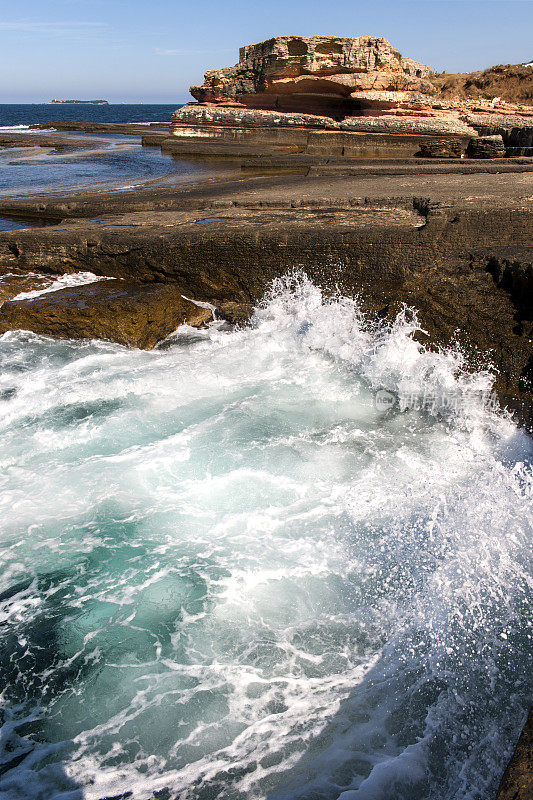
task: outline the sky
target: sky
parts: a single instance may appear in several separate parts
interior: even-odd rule
[[[403,54],[444,72],[472,71],[501,63],[518,63],[533,60],[533,0],[320,0],[250,0],[246,3],[233,0],[37,0],[0,0],[0,103],[26,103],[62,99],[106,99],[111,102],[180,103],[190,100],[188,86],[202,83],[204,71],[236,64],[240,45],[262,41],[276,35],[302,35],[331,34],[341,36],[376,35],[386,37]]]

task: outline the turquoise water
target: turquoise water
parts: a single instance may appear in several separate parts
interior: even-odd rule
[[[0,791],[1,800],[101,800],[113,797],[143,799],[408,800],[493,797],[530,696],[531,641],[529,629],[532,443],[507,417],[485,405],[491,377],[464,373],[460,353],[428,353],[411,338],[417,324],[402,314],[391,328],[369,326],[349,298],[327,299],[301,275],[276,284],[247,329],[229,331],[214,324],[202,333],[182,328],[172,348],[144,353],[101,342],[60,342],[17,331],[0,337],[1,628],[0,666],[3,707]],[[381,388],[399,396],[399,405],[383,412],[374,398]]]

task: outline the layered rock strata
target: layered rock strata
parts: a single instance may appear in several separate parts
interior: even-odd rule
[[[404,58],[384,37],[282,36],[241,48],[238,62],[234,67],[206,72],[203,86],[191,87],[191,94],[201,104],[308,114],[328,117],[339,122],[352,115],[371,115],[422,112],[431,108],[431,97],[435,92],[432,68],[408,58]],[[173,120],[178,125],[180,118],[179,113]]]
[[[439,118],[425,117],[397,117],[384,115],[366,116],[345,116],[341,122],[330,117],[303,113],[292,113],[261,109],[253,110],[242,107],[226,106],[209,106],[189,104],[173,113],[171,130],[173,135],[180,136],[187,133],[187,126],[200,126],[223,125],[248,128],[269,127],[312,128],[322,130],[341,130],[357,132],[437,134],[442,133],[477,136],[476,130],[457,115]],[[207,129],[203,135],[209,136]]]
[[[502,135],[491,135],[489,136],[481,136],[476,139],[471,139],[468,145],[466,155],[471,158],[502,158],[505,154],[505,148]]]
[[[451,149],[460,149],[460,155],[465,152],[469,139],[477,136],[477,131],[458,117],[438,118],[383,115],[375,116],[345,117],[341,122],[326,116],[230,106],[188,104],[175,112],[172,119],[171,136],[161,142],[163,150],[177,155],[224,156],[234,155],[259,156],[287,153],[312,155],[318,152],[332,156],[351,156],[392,158],[413,156],[419,152],[423,143],[436,136],[446,136]]]
[[[330,36],[281,36],[253,45],[248,45],[240,49],[238,64],[233,67],[206,72],[203,86],[191,87],[191,93],[199,102],[224,103],[231,101],[258,108],[284,108],[284,96],[310,95],[321,98],[324,106],[328,106],[328,98],[349,98],[353,92],[373,90],[411,91],[425,93],[432,93],[433,87],[428,78],[434,74],[431,69],[410,59],[403,59],[398,51],[383,37],[364,36],[343,38]],[[296,110],[294,104],[289,110]]]
[[[533,108],[509,103],[499,98],[469,97],[451,98],[441,91],[443,83],[428,66],[404,57],[383,37],[283,36],[241,48],[238,63],[232,67],[206,72],[203,85],[190,88],[197,103],[190,103],[174,112],[170,133],[184,143],[184,154],[203,153],[202,142],[227,144],[240,142],[239,130],[279,129],[283,132],[275,146],[299,147],[294,130],[301,129],[394,135],[451,136],[447,148],[455,158],[460,144],[460,156],[465,154],[466,144],[454,141],[454,137],[500,134],[513,128],[522,129],[533,121]],[[504,137],[507,155],[529,155],[530,144],[507,142]],[[247,145],[270,147],[272,143],[257,134],[247,137]],[[377,156],[388,157],[387,143],[384,138]],[[498,126],[498,130],[484,130],[488,126]],[[415,147],[409,154],[414,155],[421,147]],[[477,150],[471,147],[472,158]],[[305,149],[292,150],[301,154]]]

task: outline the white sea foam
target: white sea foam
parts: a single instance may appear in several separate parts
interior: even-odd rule
[[[28,125],[19,124],[21,125],[5,126],[0,126],[0,132],[8,133],[11,132],[19,132],[22,130],[30,130]]]
[[[62,275],[57,277],[50,278],[49,284],[37,289],[26,292],[22,292],[11,298],[14,300],[25,300],[37,298],[45,294],[57,291],[66,288],[80,286],[103,280],[108,280],[112,279],[104,276],[99,276],[86,270],[85,272],[80,272]]]
[[[366,324],[354,300],[327,298],[301,275],[277,282],[248,327],[228,332],[214,324],[186,345],[149,353],[98,342],[56,342],[30,334],[10,333],[0,338],[2,568],[0,582],[5,633],[1,657],[7,709],[3,730],[3,760],[18,762],[0,778],[0,797],[12,799],[83,797],[92,800],[129,793],[137,800],[152,800],[156,793],[182,800],[305,800],[481,800],[492,795],[527,705],[530,646],[528,629],[528,546],[532,514],[531,442],[506,416],[484,403],[490,374],[468,375],[459,352],[430,353],[412,338],[417,324],[406,311],[389,327]],[[393,408],[385,414],[374,406],[375,390],[383,387],[401,394],[448,393],[453,402],[440,409]]]

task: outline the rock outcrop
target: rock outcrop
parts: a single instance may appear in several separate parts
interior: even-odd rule
[[[0,276],[0,307],[7,301],[11,300],[21,293],[46,289],[54,282],[51,276],[32,273],[10,273]]]
[[[249,107],[269,109],[277,108],[295,111],[309,109],[309,104],[331,110],[337,105],[340,116],[344,107],[358,108],[359,97],[346,104],[338,102],[344,98],[350,99],[353,93],[370,90],[433,93],[435,88],[429,79],[434,74],[430,68],[411,59],[403,59],[399,52],[383,37],[364,36],[343,38],[330,36],[282,36],[240,48],[239,61],[234,67],[206,72],[203,86],[191,87],[191,94],[201,103],[219,103],[238,102]]]
[[[453,133],[463,136],[477,136],[476,130],[457,116],[433,118],[380,115],[364,116],[347,116],[340,122],[326,116],[302,113],[295,113],[261,109],[253,110],[245,107],[218,105],[189,104],[174,112],[172,119],[172,133],[177,136],[185,136],[189,134],[190,126],[223,126],[243,128],[247,129],[281,127],[318,129],[328,131],[341,131],[391,133],[417,133],[424,134]],[[205,137],[209,136],[209,129],[204,127],[202,133]],[[387,93],[391,102],[391,93]]]
[[[505,154],[505,149],[503,139],[501,135],[491,135],[487,136],[482,136],[471,139],[468,145],[466,153],[467,157],[472,158],[502,158]]]
[[[533,708],[527,720],[513,756],[505,772],[501,782],[496,800],[532,800],[533,796]]]
[[[343,38],[330,36],[279,36],[260,43],[241,48],[238,63],[234,67],[206,72],[203,86],[191,87],[191,93],[200,103],[219,104],[237,104],[251,108],[323,114],[339,120],[352,113],[365,109],[387,108],[392,105],[406,108],[427,104],[426,98],[435,92],[432,81],[433,71],[428,67],[409,58],[405,58],[383,37],[364,36]]]
[[[29,330],[39,334],[63,338],[96,338],[113,341],[127,346],[150,349],[173,332],[179,325],[186,323],[193,327],[202,325],[212,319],[211,312],[185,299],[176,284],[140,284],[129,281],[107,280],[76,287],[72,287],[44,294],[34,299],[5,302],[0,308],[0,333],[12,330]]]
[[[290,152],[304,153],[292,132],[299,127],[326,131],[338,130],[393,135],[452,136],[446,148],[454,157],[463,155],[467,145],[454,137],[500,134],[513,128],[523,129],[524,121],[533,121],[533,108],[514,104],[486,92],[469,93],[458,91],[455,95],[442,76],[436,76],[430,67],[403,56],[383,37],[281,36],[241,48],[238,63],[232,67],[206,72],[203,85],[190,87],[196,103],[190,103],[173,113],[170,133],[185,142],[184,154],[203,154],[202,141],[210,140],[206,155],[216,155],[215,140],[225,145],[232,140],[235,153],[239,130],[285,128],[284,141]],[[530,144],[507,143],[504,136],[505,147],[515,149],[507,155],[529,155]],[[253,143],[248,136],[246,155],[254,155],[249,146],[271,146],[267,139],[255,136]],[[397,158],[397,146],[389,153],[384,139],[374,155]],[[526,83],[533,68],[523,67]],[[420,148],[416,146],[403,155],[414,155]],[[484,130],[487,126],[498,124],[499,130]],[[220,155],[232,155],[226,145]],[[168,150],[179,154],[175,147]],[[334,145],[331,154],[337,154]]]
[[[421,145],[420,150],[416,155],[425,158],[459,158],[463,155],[461,142],[457,140],[455,141],[448,139],[435,139]]]
[[[33,148],[38,147],[45,148],[62,149],[66,148],[70,149],[86,147],[94,147],[94,141],[87,139],[61,138],[53,135],[33,134],[16,134],[0,135],[0,148]]]

